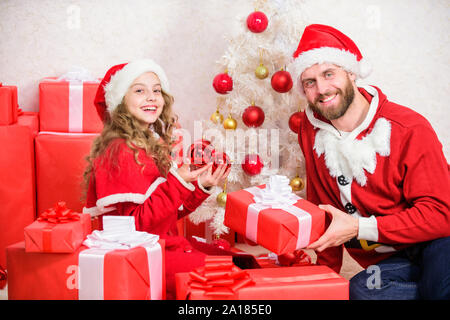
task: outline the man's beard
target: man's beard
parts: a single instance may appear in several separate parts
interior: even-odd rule
[[[354,90],[351,81],[347,77],[347,82],[344,88],[344,92],[340,89],[336,89],[336,92],[333,93],[329,92],[319,96],[314,103],[308,102],[309,105],[312,110],[317,113],[329,120],[334,120],[339,118],[345,114],[350,105],[353,101],[354,97]],[[319,104],[319,100],[325,99],[334,94],[341,95],[343,98],[339,105],[333,108],[326,108],[326,107],[322,110]]]

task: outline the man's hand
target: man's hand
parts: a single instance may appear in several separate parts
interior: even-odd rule
[[[358,232],[359,222],[358,218],[353,217],[346,213],[330,205],[319,205],[319,209],[320,208],[331,214],[332,220],[328,228],[322,236],[318,240],[311,244],[306,248],[313,249],[319,252],[321,252],[329,247],[338,246],[357,236]]]

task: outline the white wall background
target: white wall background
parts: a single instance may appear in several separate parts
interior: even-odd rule
[[[0,82],[19,86],[19,104],[24,111],[38,111],[38,80],[45,76],[58,76],[66,72],[73,65],[85,67],[98,77],[102,77],[108,68],[116,64],[143,57],[151,57],[162,65],[168,75],[176,101],[175,108],[182,125],[192,131],[194,120],[208,117],[215,111],[216,95],[211,85],[214,75],[221,71],[216,63],[229,44],[223,39],[239,32],[247,32],[240,19],[247,16],[254,8],[252,0],[136,0],[132,1],[110,0],[0,0]],[[369,58],[373,66],[373,73],[364,83],[377,85],[385,92],[390,100],[408,106],[425,116],[433,125],[443,146],[446,157],[450,160],[450,135],[448,109],[450,62],[449,32],[450,28],[450,0],[374,0],[370,1],[350,0],[297,0],[303,6],[307,19],[306,23],[319,23],[332,25],[351,37],[357,44],[365,57]]]

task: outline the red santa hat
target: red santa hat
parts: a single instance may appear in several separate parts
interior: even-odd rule
[[[108,70],[100,84],[95,97],[94,102],[98,113],[101,119],[105,121],[113,111],[122,101],[128,89],[135,79],[145,72],[152,72],[156,74],[160,81],[162,90],[166,93],[170,94],[170,88],[168,79],[162,67],[150,59],[143,59],[113,66]]]
[[[337,29],[329,26],[317,24],[313,24],[306,27],[301,38],[297,49],[293,55],[294,61],[291,66],[296,80],[298,80],[304,70],[318,63],[331,63],[342,67],[346,70],[355,74],[359,78],[365,78],[371,73],[371,67],[367,60],[363,58],[361,53],[355,43],[348,37]]]

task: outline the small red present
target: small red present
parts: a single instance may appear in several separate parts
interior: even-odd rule
[[[41,131],[71,132],[82,133],[91,133],[102,132],[103,124],[97,113],[94,103],[94,99],[99,85],[99,81],[73,81],[59,80],[53,77],[48,77],[40,81],[39,88],[39,97],[40,125]]]
[[[35,222],[24,228],[25,244],[25,252],[47,252],[60,253],[73,252],[80,247],[85,238],[91,231],[91,222],[90,215],[77,213],[66,207],[65,202],[58,202],[55,206],[44,211]]]
[[[279,255],[289,253],[304,248],[309,244],[317,240],[325,232],[325,212],[312,203],[293,194],[287,177],[281,176],[271,176],[268,186],[253,187],[234,192],[228,193],[225,213],[224,224],[233,230],[243,235],[248,239]]]
[[[153,247],[153,257],[157,257],[153,261],[144,247],[137,247],[127,250],[111,250],[106,253],[102,252],[103,256],[98,257],[103,265],[99,273],[93,275],[96,284],[100,283],[99,287],[81,289],[80,280],[84,274],[79,264],[81,253],[91,250],[84,246],[79,247],[74,253],[26,253],[24,242],[17,243],[6,248],[8,277],[8,299],[13,300],[75,300],[82,299],[88,289],[94,289],[94,294],[103,294],[95,299],[114,300],[132,300],[165,299],[165,269],[164,240],[158,240],[158,246]]]
[[[17,96],[17,86],[5,86],[0,83],[0,125],[9,125],[13,124],[17,122],[18,113]]]

